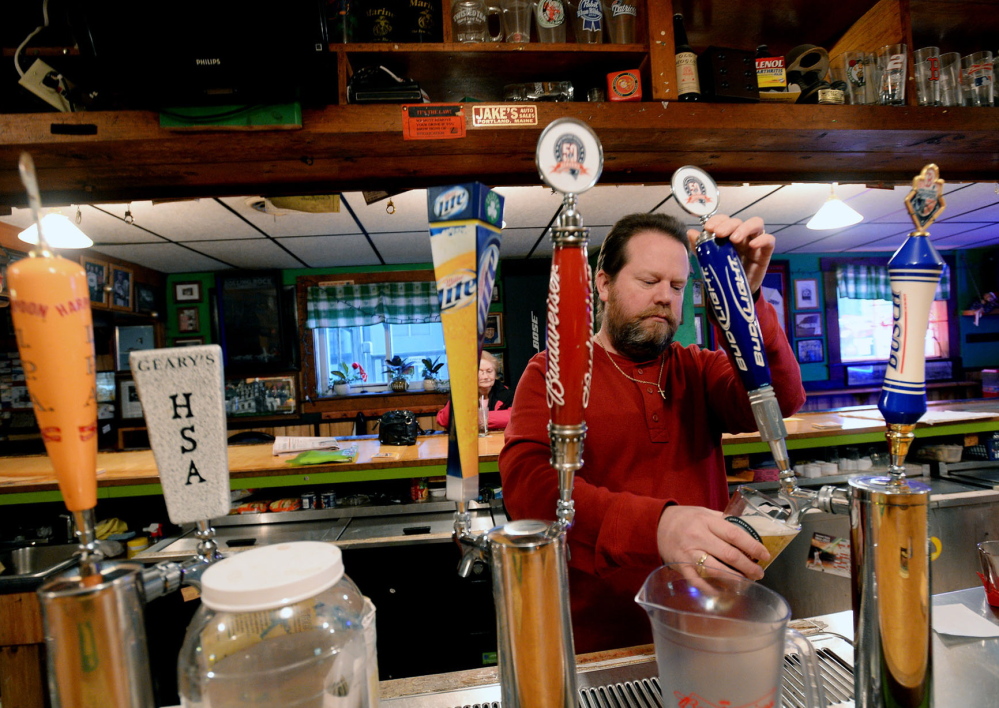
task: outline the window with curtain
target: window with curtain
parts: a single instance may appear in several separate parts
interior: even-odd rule
[[[308,287],[306,302],[306,327],[312,330],[317,394],[321,396],[331,395],[333,371],[346,371],[351,377],[363,370],[367,378],[366,382],[354,381],[355,388],[362,384],[366,390],[385,389],[391,378],[385,371],[385,359],[397,356],[410,361],[415,367],[411,378],[420,378],[423,370],[421,359],[439,357],[444,360],[445,350],[438,298],[434,282],[430,281],[345,284]],[[437,377],[448,378],[446,364]]]
[[[890,280],[887,268],[883,265],[850,263],[837,265],[835,269],[840,357],[842,363],[888,361],[893,321]],[[948,302],[950,291],[949,268],[945,266],[930,312],[925,351],[926,359],[950,357],[950,348]]]

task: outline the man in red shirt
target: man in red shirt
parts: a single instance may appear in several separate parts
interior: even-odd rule
[[[752,559],[768,559],[767,550],[738,527],[725,521],[721,511],[729,499],[720,435],[757,430],[747,394],[726,353],[673,343],[689,271],[689,252],[698,232],[686,232],[680,222],[665,215],[637,214],[619,220],[602,245],[595,278],[600,326],[594,338],[593,375],[586,417],[587,428],[582,467],[574,476],[575,520],[568,534],[570,597],[577,653],[651,642],[650,623],[633,598],[649,573],[664,562],[698,563],[721,568],[725,564],[754,580],[764,574]],[[546,360],[544,351],[532,359],[519,382],[505,444],[499,460],[505,504],[512,518],[554,519],[558,494],[557,472],[551,467],[544,379]],[[719,237],[728,237],[740,255],[752,288],[776,394],[784,417],[793,414],[805,401],[799,368],[774,310],[758,295],[775,243],[758,217],[745,221],[716,214],[705,226]]]

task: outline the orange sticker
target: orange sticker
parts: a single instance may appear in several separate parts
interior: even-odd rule
[[[465,115],[461,104],[408,104],[402,106],[403,136],[405,140],[437,140],[463,138],[466,134]]]

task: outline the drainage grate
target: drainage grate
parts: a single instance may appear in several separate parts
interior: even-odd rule
[[[579,708],[663,708],[659,681],[656,676],[651,677],[580,688],[579,693]],[[819,649],[817,652],[820,670],[828,704],[833,705],[853,700],[854,691],[852,667],[830,649]],[[809,708],[804,702],[803,679],[799,661],[796,655],[787,655],[785,659],[782,686],[782,708]],[[452,706],[452,708],[502,708],[499,701]],[[648,662],[649,671],[654,673],[656,669],[655,662]]]

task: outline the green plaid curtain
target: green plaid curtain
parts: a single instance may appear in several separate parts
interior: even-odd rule
[[[874,299],[891,300],[890,278],[887,268],[882,266],[858,265],[841,265],[836,267],[837,289],[838,297],[843,298],[873,300]],[[941,279],[934,296],[934,300],[948,300],[950,292],[949,267],[945,264],[942,272]]]
[[[355,285],[339,285],[327,287],[309,287],[307,295],[307,328],[319,328],[365,326],[381,323],[394,324],[415,324],[441,321],[438,295],[435,283],[430,281],[409,282],[374,283]]]

